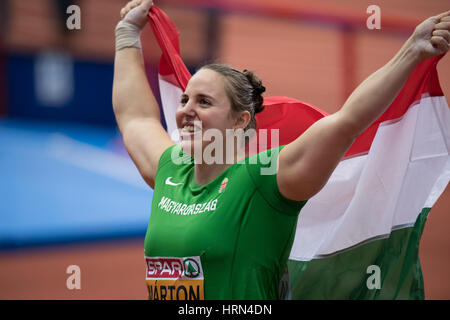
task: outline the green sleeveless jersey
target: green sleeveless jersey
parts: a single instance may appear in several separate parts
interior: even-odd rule
[[[298,214],[307,201],[298,202],[287,199],[279,191],[276,180],[276,164],[278,153],[284,146],[265,151],[230,166],[214,180],[202,187],[195,183],[194,171],[195,167],[192,158],[183,153],[179,145],[174,145],[165,150],[160,159],[156,175],[150,221],[145,239],[146,279],[150,299],[188,299],[278,299],[279,283],[284,272],[295,234]]]

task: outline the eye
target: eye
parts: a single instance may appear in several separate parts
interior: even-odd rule
[[[201,98],[199,101],[200,104],[203,105],[210,106],[211,104],[209,100],[205,98]]]
[[[180,101],[180,103],[182,106],[186,105],[189,99],[188,97],[184,96],[183,96]]]

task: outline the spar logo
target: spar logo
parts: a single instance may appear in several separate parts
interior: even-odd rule
[[[200,272],[200,268],[199,264],[193,259],[189,258],[183,261],[184,267],[184,273],[187,277],[191,278],[195,278],[199,276]]]
[[[175,257],[146,257],[146,263],[147,267],[146,274],[146,279],[148,291],[148,298],[152,300],[204,300],[204,281],[201,261],[199,256],[193,257],[185,257],[181,258]]]
[[[203,279],[203,271],[201,267],[201,262],[199,257],[186,257],[182,258],[174,257],[146,257],[147,271],[146,278],[149,279]]]

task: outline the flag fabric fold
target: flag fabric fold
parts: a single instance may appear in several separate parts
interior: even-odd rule
[[[167,126],[167,131],[171,136],[174,141],[178,141],[179,138],[175,118],[175,112],[180,100],[181,94],[184,91],[191,76],[180,56],[179,34],[173,22],[164,12],[154,5],[149,12],[149,21],[157,41],[162,51],[162,55],[158,67],[158,79],[163,112]]]
[[[357,138],[333,173],[325,187],[307,202],[299,217],[295,238],[289,259],[283,292],[281,298],[288,299],[424,299],[424,288],[419,256],[420,239],[429,212],[447,186],[450,179],[450,112],[439,83],[436,66],[441,56],[424,61],[415,69],[401,91],[385,113]],[[190,75],[181,58],[176,26],[157,6],[153,6],[149,14],[149,20],[162,51],[159,67],[159,81],[162,106],[169,133],[177,142],[175,119],[174,115],[181,94],[189,81]],[[279,145],[287,144],[298,138],[312,123],[329,114],[309,104],[288,97],[266,97],[264,101],[265,111],[257,115],[258,129],[280,129]],[[274,142],[269,140],[266,146],[275,147]]]

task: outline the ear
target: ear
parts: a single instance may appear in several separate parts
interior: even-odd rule
[[[233,124],[233,129],[245,129],[250,122],[251,118],[251,115],[249,111],[242,111],[236,116],[234,126]]]

